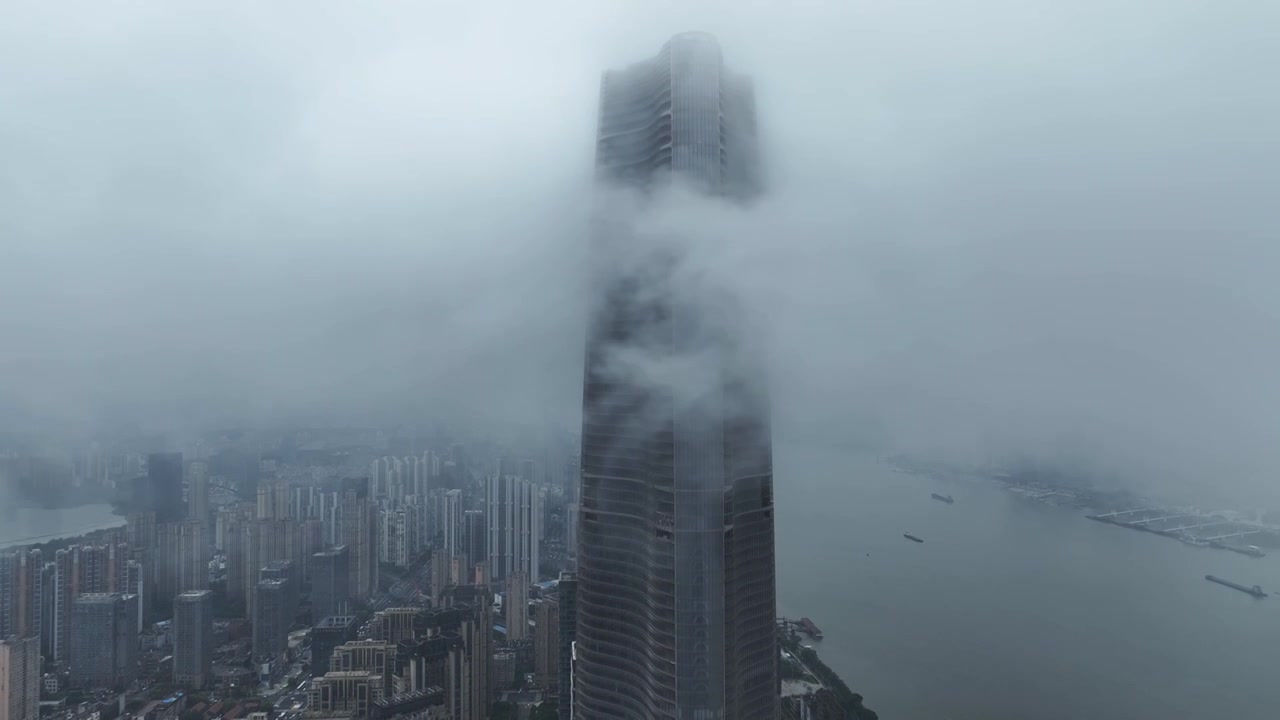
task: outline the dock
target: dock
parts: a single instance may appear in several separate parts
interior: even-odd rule
[[[1174,539],[1189,545],[1225,550],[1257,558],[1266,556],[1266,552],[1248,542],[1262,542],[1274,545],[1280,541],[1280,529],[1233,519],[1220,515],[1157,507],[1140,507],[1085,516],[1092,520]]]

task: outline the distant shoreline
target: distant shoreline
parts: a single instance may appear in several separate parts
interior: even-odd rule
[[[117,519],[88,524],[44,534],[28,535],[15,535],[11,537],[0,538],[0,550],[10,550],[42,545],[59,540],[77,540],[93,533],[120,527],[126,524],[125,518],[112,507],[112,515]],[[75,508],[59,508],[53,509],[34,507],[14,508],[14,514],[33,511],[41,513],[59,512],[63,510],[71,510]],[[109,505],[106,503],[90,503],[92,504],[75,506],[77,508],[99,505]]]

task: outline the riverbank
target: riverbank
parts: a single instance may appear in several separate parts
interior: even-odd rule
[[[817,710],[824,704],[833,702],[843,710],[847,720],[878,720],[878,715],[863,704],[863,696],[852,691],[838,675],[820,659],[815,649],[805,645],[797,634],[780,627],[778,631],[779,644],[785,652],[782,673],[784,685],[784,699],[783,718],[802,717],[802,713],[789,714],[790,710],[798,710],[798,703],[809,703],[811,710]]]

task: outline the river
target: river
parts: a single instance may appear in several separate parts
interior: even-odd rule
[[[775,462],[777,492],[779,615],[813,618],[826,637],[815,645],[821,656],[885,720],[1050,720],[1219,717],[1245,720],[1280,717],[1280,596],[1260,599],[1205,581],[1206,574],[1280,591],[1280,552],[1258,560],[1225,551],[1194,548],[1163,537],[1088,521],[1079,510],[1044,505],[1015,496],[993,481],[936,479],[899,473],[872,458],[820,448],[778,445]],[[930,499],[931,491],[955,496],[953,506]],[[924,545],[903,538],[904,531],[920,535]]]
[[[7,508],[0,511],[0,548],[33,543],[42,543],[56,538],[81,535],[96,529],[123,525],[126,519],[113,513],[110,504],[93,504],[59,509],[23,508]]]

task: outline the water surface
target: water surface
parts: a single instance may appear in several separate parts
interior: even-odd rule
[[[1228,552],[1190,547],[1166,538],[1089,521],[1078,510],[1043,505],[1014,496],[992,481],[942,480],[898,473],[870,457],[826,449],[779,445],[775,459],[777,484],[779,613],[789,617],[810,616],[826,634],[819,653],[886,720],[1047,720],[1220,717],[1242,720],[1280,717],[1280,596],[1261,600],[1203,580],[1207,573],[1280,591],[1280,563],[1276,554],[1258,560]],[[930,499],[931,491],[955,496],[954,506]],[[921,536],[924,545],[904,539],[904,531]]]
[[[90,504],[76,507],[53,509],[8,507],[0,510],[0,548],[33,543],[42,543],[59,537],[78,536],[97,529],[112,527],[125,524],[125,518],[114,514],[110,504]]]

